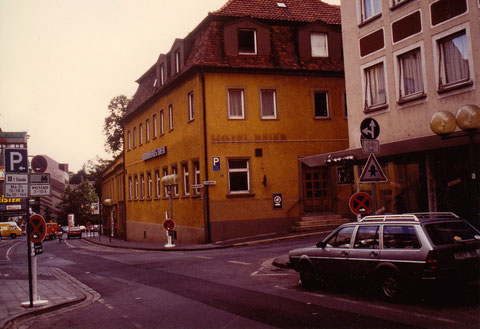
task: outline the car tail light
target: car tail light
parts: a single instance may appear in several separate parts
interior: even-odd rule
[[[438,256],[435,252],[431,251],[430,251],[427,256],[426,261],[427,269],[432,271],[438,269],[438,265],[439,259],[438,261]]]

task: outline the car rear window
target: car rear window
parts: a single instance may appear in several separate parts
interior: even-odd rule
[[[455,221],[453,222],[434,223],[425,225],[425,229],[431,240],[435,245],[442,245],[453,244],[457,242],[465,241],[470,240],[474,240],[476,235],[478,236],[480,233],[466,223],[462,221]]]

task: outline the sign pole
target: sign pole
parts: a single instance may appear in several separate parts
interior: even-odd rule
[[[28,266],[29,288],[29,308],[33,307],[33,295],[32,278],[33,274],[32,273],[32,242],[30,241],[30,237],[31,229],[28,221],[29,221],[30,214],[29,209],[29,200],[27,197],[26,201],[27,227],[27,244],[28,262]]]

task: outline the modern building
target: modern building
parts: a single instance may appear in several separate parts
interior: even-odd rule
[[[418,211],[453,211],[479,225],[480,136],[478,132],[480,117],[480,94],[478,85],[480,81],[480,0],[354,0],[342,2],[341,9],[348,111],[349,149],[339,152],[330,152],[300,159],[302,163],[314,168],[318,166],[330,168],[331,176],[348,171],[350,179],[346,184],[336,184],[336,207],[343,213],[349,213],[349,199],[353,192],[366,191],[371,192],[376,200],[375,210],[390,213]],[[358,180],[362,167],[369,155],[362,152],[361,123],[365,118],[373,118],[380,125],[378,161],[388,179],[387,183],[358,184]],[[455,115],[457,128],[451,135],[438,130],[453,122],[451,130],[455,130]],[[436,135],[429,126],[432,119],[432,124],[443,137]]]
[[[334,200],[324,168],[309,168],[298,164],[299,157],[345,149],[348,144],[340,18],[340,8],[315,0],[293,1],[230,0],[220,9],[211,13],[183,39],[176,39],[168,53],[159,55],[157,62],[138,79],[138,89],[128,109],[124,122],[126,231],[128,241],[165,241],[167,236],[162,226],[166,216],[174,217],[178,242],[208,242],[276,232],[286,232],[306,212],[331,211]],[[161,178],[174,174],[179,177],[170,194]]]

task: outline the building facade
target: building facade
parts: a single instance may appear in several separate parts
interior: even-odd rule
[[[104,234],[122,239],[126,238],[125,202],[125,188],[124,184],[125,178],[124,156],[122,152],[102,173],[102,186],[101,197],[104,202],[101,206],[101,215]],[[106,202],[105,200],[110,200]]]
[[[143,241],[165,241],[166,235],[161,224],[168,215],[176,221],[177,238],[181,242],[208,242],[289,230],[304,211],[330,210],[331,201],[326,192],[329,186],[321,170],[304,172],[298,161],[299,157],[343,149],[348,146],[339,8],[315,0],[274,2],[260,6],[257,0],[227,2],[220,10],[210,13],[185,39],[176,39],[170,51],[159,56],[158,61],[138,80],[139,86],[124,119],[126,231],[128,240]],[[162,183],[162,177],[177,174],[177,182],[170,190]]]
[[[354,191],[367,191],[373,194],[376,200],[376,210],[392,213],[419,211],[453,211],[475,223],[479,224],[479,140],[478,129],[466,131],[458,128],[450,135],[438,136],[431,131],[430,123],[433,115],[440,111],[449,112],[453,119],[460,108],[467,106],[471,111],[471,121],[478,122],[480,99],[478,84],[480,80],[480,18],[480,0],[356,0],[341,2],[343,43],[349,47],[344,53],[349,127],[349,149],[341,152],[327,153],[301,159],[308,166],[325,166],[334,175],[347,170],[351,179],[345,184],[336,184],[337,206],[340,212],[349,213],[348,200]],[[363,153],[360,125],[365,118],[374,118],[381,128],[379,137],[380,149],[377,157],[388,179],[388,183],[358,184],[358,178],[368,154]]]

